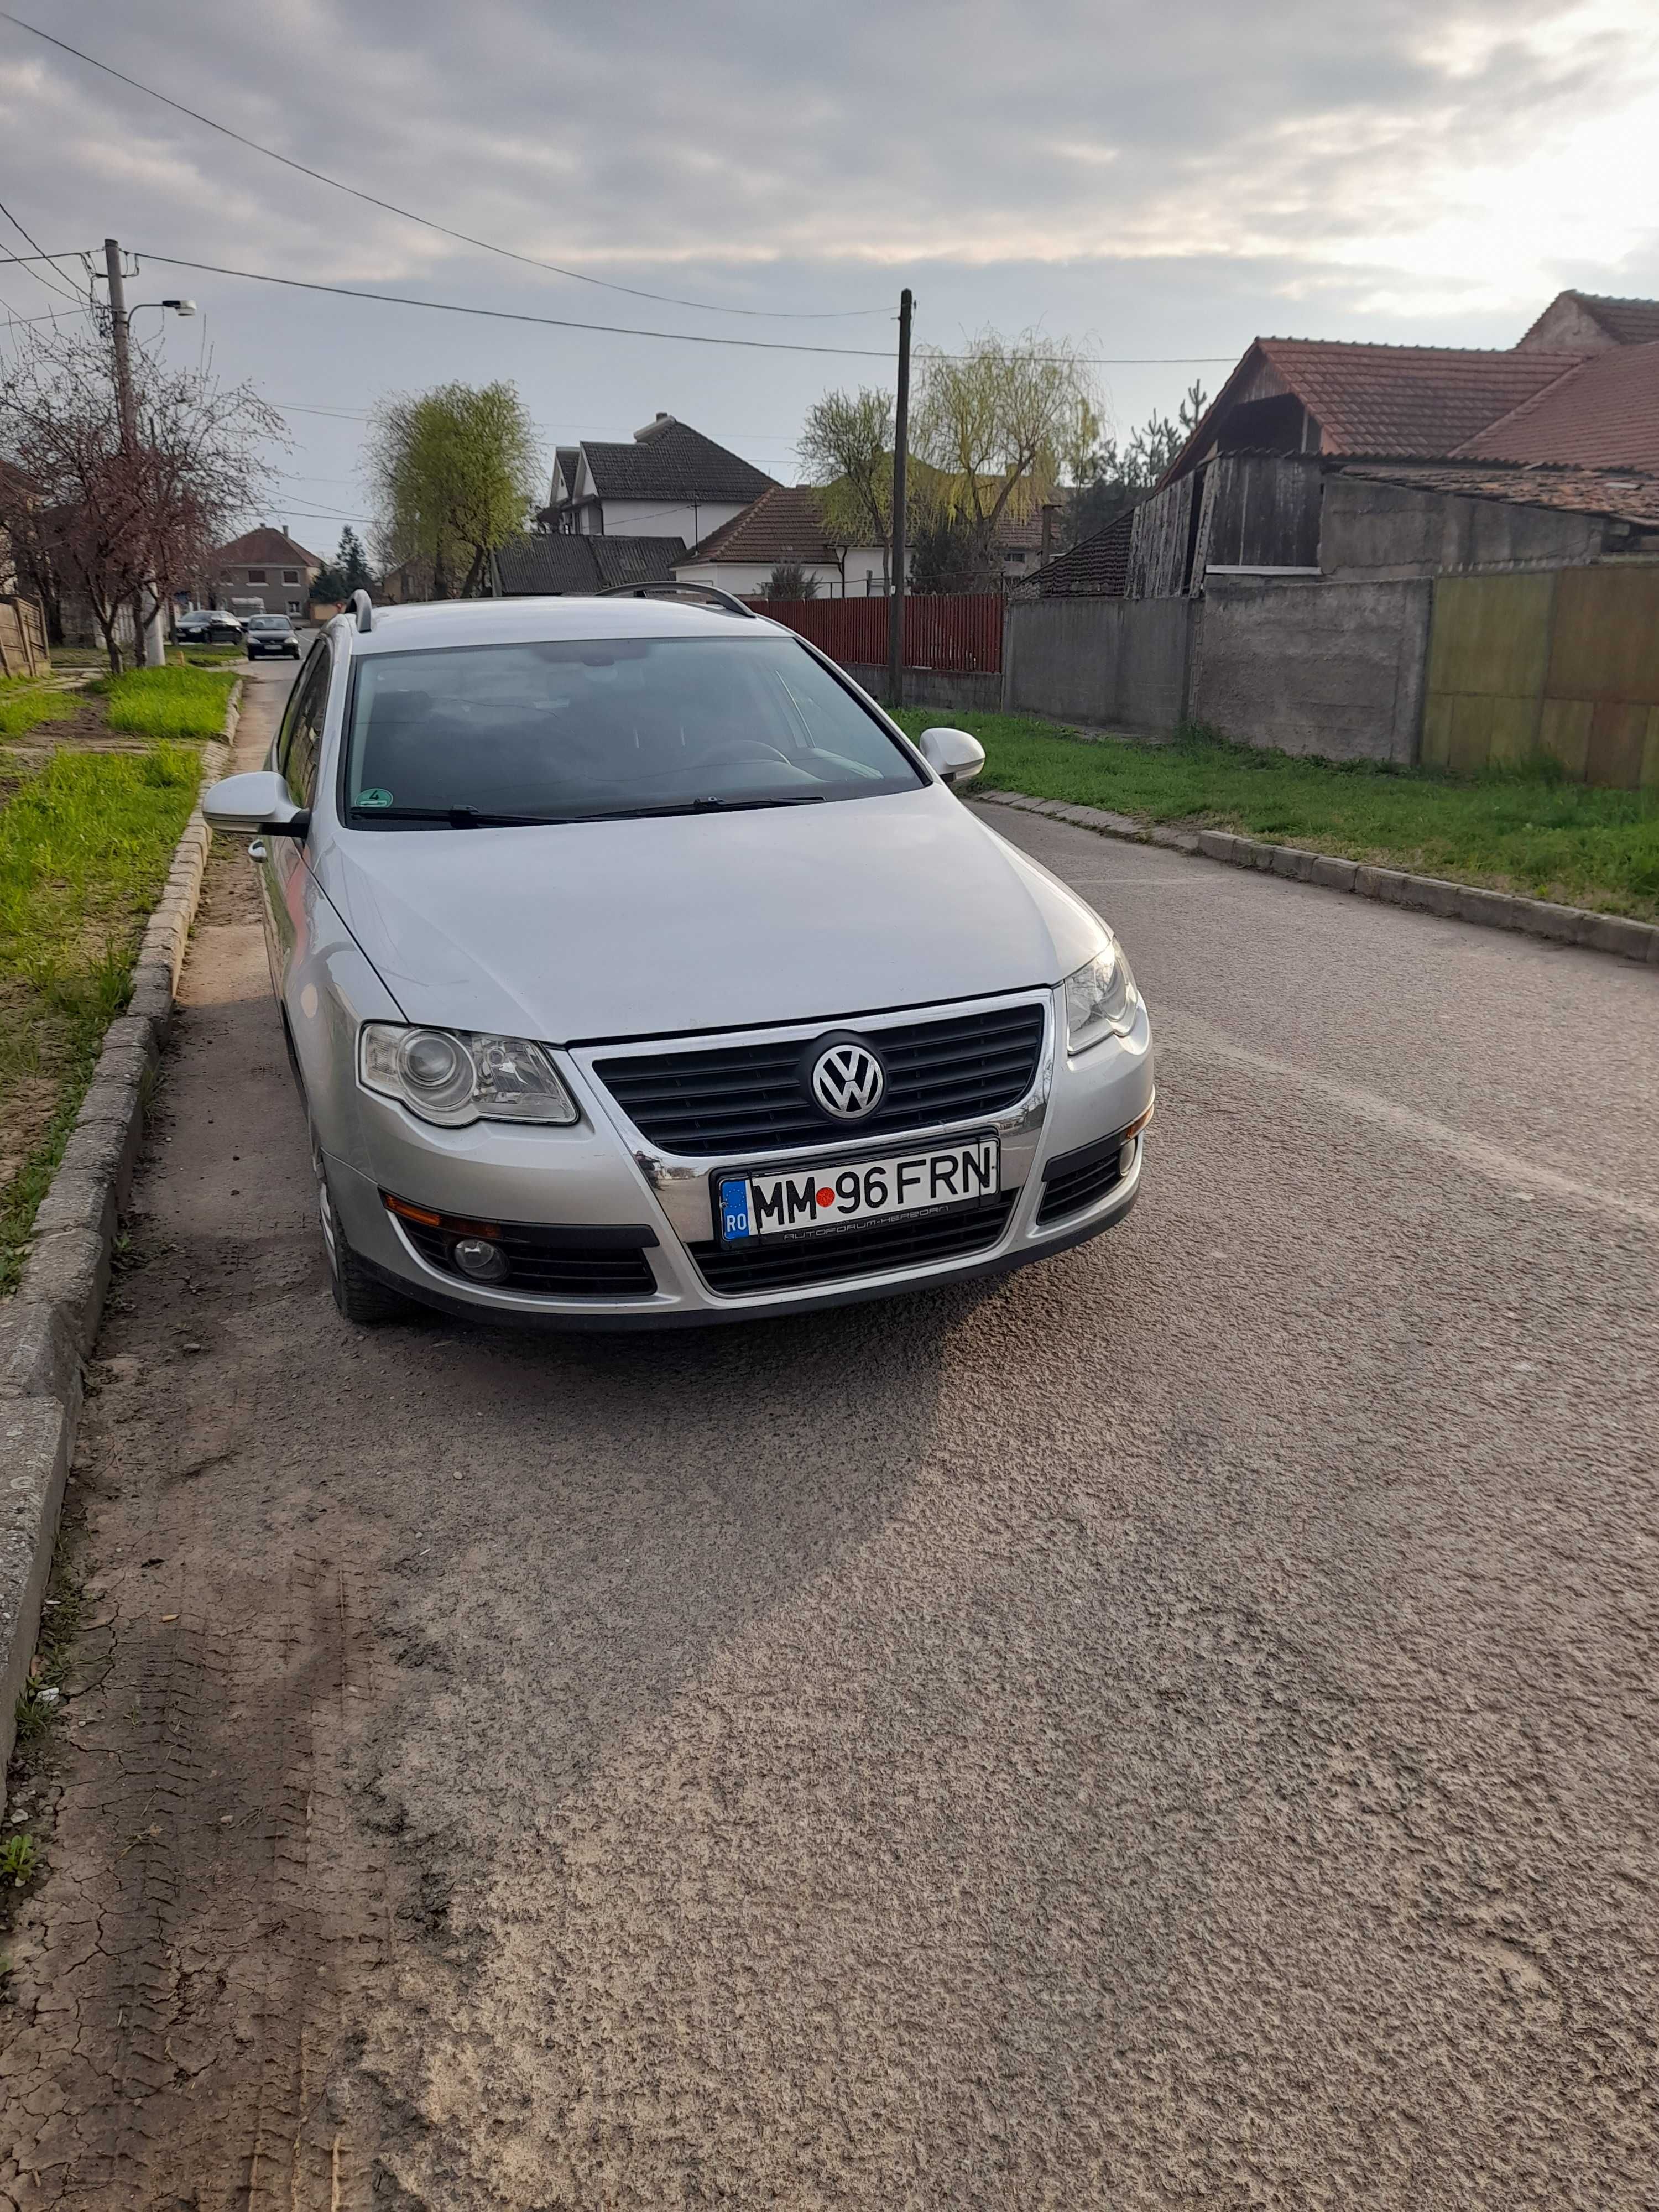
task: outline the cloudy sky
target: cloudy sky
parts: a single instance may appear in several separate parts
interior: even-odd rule
[[[574,273],[561,276],[455,240],[295,173],[0,19],[0,200],[42,247],[71,254],[114,234],[142,257],[133,300],[188,292],[205,314],[167,330],[168,357],[255,378],[295,433],[270,512],[324,550],[367,502],[357,466],[362,417],[380,394],[454,378],[514,380],[548,441],[623,436],[665,407],[787,478],[804,409],[828,386],[887,380],[898,288],[915,289],[918,338],[945,345],[987,326],[1070,335],[1097,356],[1108,416],[1126,429],[1200,377],[1211,388],[1257,332],[1504,346],[1560,287],[1659,295],[1659,5],[1643,0],[1161,0],[798,7],[785,0],[611,0],[605,7],[451,0],[289,0],[259,9],[177,0],[0,0],[17,15],[267,148],[449,228]],[[159,257],[532,315],[836,352],[690,343],[432,313],[165,266]],[[64,306],[21,266],[0,267],[0,305],[23,317]]]

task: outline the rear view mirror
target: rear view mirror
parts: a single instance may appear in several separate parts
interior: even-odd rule
[[[285,830],[301,823],[301,810],[296,806],[283,776],[273,771],[254,771],[226,777],[210,789],[203,801],[203,814],[210,828],[231,834],[252,835],[263,830]]]
[[[939,726],[924,729],[918,742],[922,757],[947,785],[957,787],[967,783],[980,773],[986,761],[983,748],[971,734],[951,726]]]

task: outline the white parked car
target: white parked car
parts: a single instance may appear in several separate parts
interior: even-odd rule
[[[611,1327],[771,1316],[1004,1271],[1074,1245],[1121,1219],[1138,1194],[1154,1088],[1148,1015],[1113,931],[1076,894],[1000,837],[954,793],[984,760],[971,736],[935,728],[914,744],[816,648],[732,601],[673,592],[358,609],[330,623],[300,672],[265,769],[222,781],[204,809],[216,829],[253,834],[276,993],[307,1115],[334,1295],[352,1320],[387,1318],[407,1298],[477,1316]]]

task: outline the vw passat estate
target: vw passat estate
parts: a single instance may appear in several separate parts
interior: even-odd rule
[[[1078,1243],[1120,1219],[1137,1196],[1154,1085],[1147,1012],[1113,931],[1076,895],[995,834],[954,793],[984,762],[974,738],[941,727],[913,743],[815,647],[720,594],[659,593],[372,609],[365,596],[325,629],[297,678],[265,769],[222,781],[204,805],[213,827],[252,835],[276,1000],[307,1113],[323,1238],[337,1305],[354,1322],[390,1318],[410,1299],[477,1316],[599,1326],[708,1322],[800,1310],[1005,1271]]]

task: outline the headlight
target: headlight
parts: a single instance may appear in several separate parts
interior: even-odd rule
[[[360,1036],[360,1078],[366,1088],[399,1101],[424,1120],[445,1126],[467,1125],[478,1118],[568,1125],[579,1119],[575,1105],[542,1048],[532,1042],[514,1037],[372,1022],[364,1024]]]
[[[1112,1035],[1125,1036],[1133,1027],[1139,1000],[1131,969],[1116,939],[1109,935],[1107,944],[1095,957],[1066,980],[1065,988],[1068,1051],[1075,1055]]]

